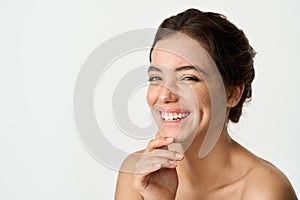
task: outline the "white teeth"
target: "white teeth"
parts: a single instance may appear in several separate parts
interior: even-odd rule
[[[164,115],[163,117],[166,121],[167,120],[169,119],[168,115]]]
[[[161,114],[162,118],[166,121],[178,121],[182,119],[183,119],[189,115],[188,113],[169,113],[161,112]]]

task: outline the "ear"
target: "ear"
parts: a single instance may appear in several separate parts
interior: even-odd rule
[[[242,84],[237,86],[232,86],[228,89],[227,102],[227,107],[230,108],[235,107],[239,102],[242,96],[245,86],[246,85]]]

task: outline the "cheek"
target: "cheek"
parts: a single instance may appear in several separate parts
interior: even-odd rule
[[[157,100],[157,95],[153,87],[149,86],[148,85],[148,89],[146,98],[147,102],[150,107],[154,105],[156,98]]]
[[[199,89],[199,88],[196,90],[194,90],[194,93],[196,101],[198,105],[199,109],[204,110],[210,109],[211,105],[211,100],[209,92],[207,88],[203,88]]]
[[[200,93],[199,95],[199,99],[198,97],[199,101],[199,104],[204,105],[207,107],[210,107],[211,103],[211,100],[209,92],[204,92],[206,93]]]

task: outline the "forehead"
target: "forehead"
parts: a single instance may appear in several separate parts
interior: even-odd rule
[[[154,47],[151,57],[152,58],[151,63],[154,65],[159,65],[172,67],[176,67],[186,65],[195,65],[205,67],[212,65],[212,60],[206,50],[201,46],[199,42],[184,34],[177,33],[158,41]]]

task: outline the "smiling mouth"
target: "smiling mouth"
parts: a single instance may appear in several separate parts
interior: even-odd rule
[[[176,121],[180,121],[185,118],[190,114],[186,112],[181,113],[177,113],[171,112],[173,113],[164,112],[160,112],[161,116],[164,121],[171,121],[169,122]]]

